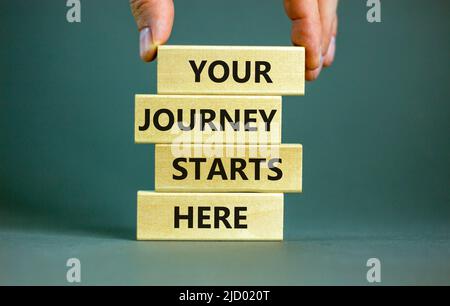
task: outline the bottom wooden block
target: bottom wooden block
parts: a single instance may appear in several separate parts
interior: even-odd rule
[[[137,224],[137,240],[283,240],[283,194],[259,193],[163,193],[147,191],[138,191]]]

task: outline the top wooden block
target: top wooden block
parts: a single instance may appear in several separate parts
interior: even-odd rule
[[[158,56],[157,73],[158,83],[157,88],[158,94],[212,94],[255,95],[304,95],[305,77],[304,69],[305,63],[305,51],[303,47],[248,47],[226,46],[171,46],[166,45],[158,47]]]

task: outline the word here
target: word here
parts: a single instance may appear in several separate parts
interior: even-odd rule
[[[229,193],[164,193],[145,191],[138,191],[137,240],[283,240],[283,194]]]

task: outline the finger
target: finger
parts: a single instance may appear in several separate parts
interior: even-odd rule
[[[336,14],[334,21],[333,20],[333,25],[330,43],[328,49],[327,53],[324,58],[324,67],[329,67],[333,62],[335,57],[336,47],[336,38],[337,32],[338,18]]]
[[[317,0],[284,0],[284,4],[287,15],[292,21],[292,25],[291,40],[294,45],[303,46],[305,47],[306,54],[305,63],[306,70],[315,70],[321,67],[321,57],[322,53],[321,48],[321,23],[318,4]]]
[[[157,46],[166,43],[170,36],[173,24],[174,14],[174,6],[172,0],[130,0],[130,6],[140,32],[140,56],[145,61],[152,61],[156,56]]]
[[[322,38],[321,42],[322,54],[324,56],[328,53],[328,49],[332,37],[333,25],[335,19],[338,2],[338,0],[318,0],[318,4],[322,28]]]
[[[316,69],[310,70],[306,70],[305,73],[305,79],[308,81],[313,81],[317,79],[322,70],[323,66],[322,64]]]

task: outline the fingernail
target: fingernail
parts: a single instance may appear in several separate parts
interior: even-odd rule
[[[334,48],[336,44],[336,38],[334,35],[331,39],[331,44]]]
[[[153,58],[155,54],[155,46],[153,43],[152,35],[151,31],[149,27],[144,27],[140,32],[140,57],[145,61],[151,61]]]
[[[335,50],[336,49],[335,42],[335,37],[332,37],[326,54],[324,58],[324,64],[323,62],[324,67],[330,67],[334,60]]]
[[[333,61],[335,56],[336,46],[336,38],[334,35],[331,40],[331,43],[329,49],[330,49],[329,51],[331,59],[331,61]]]

